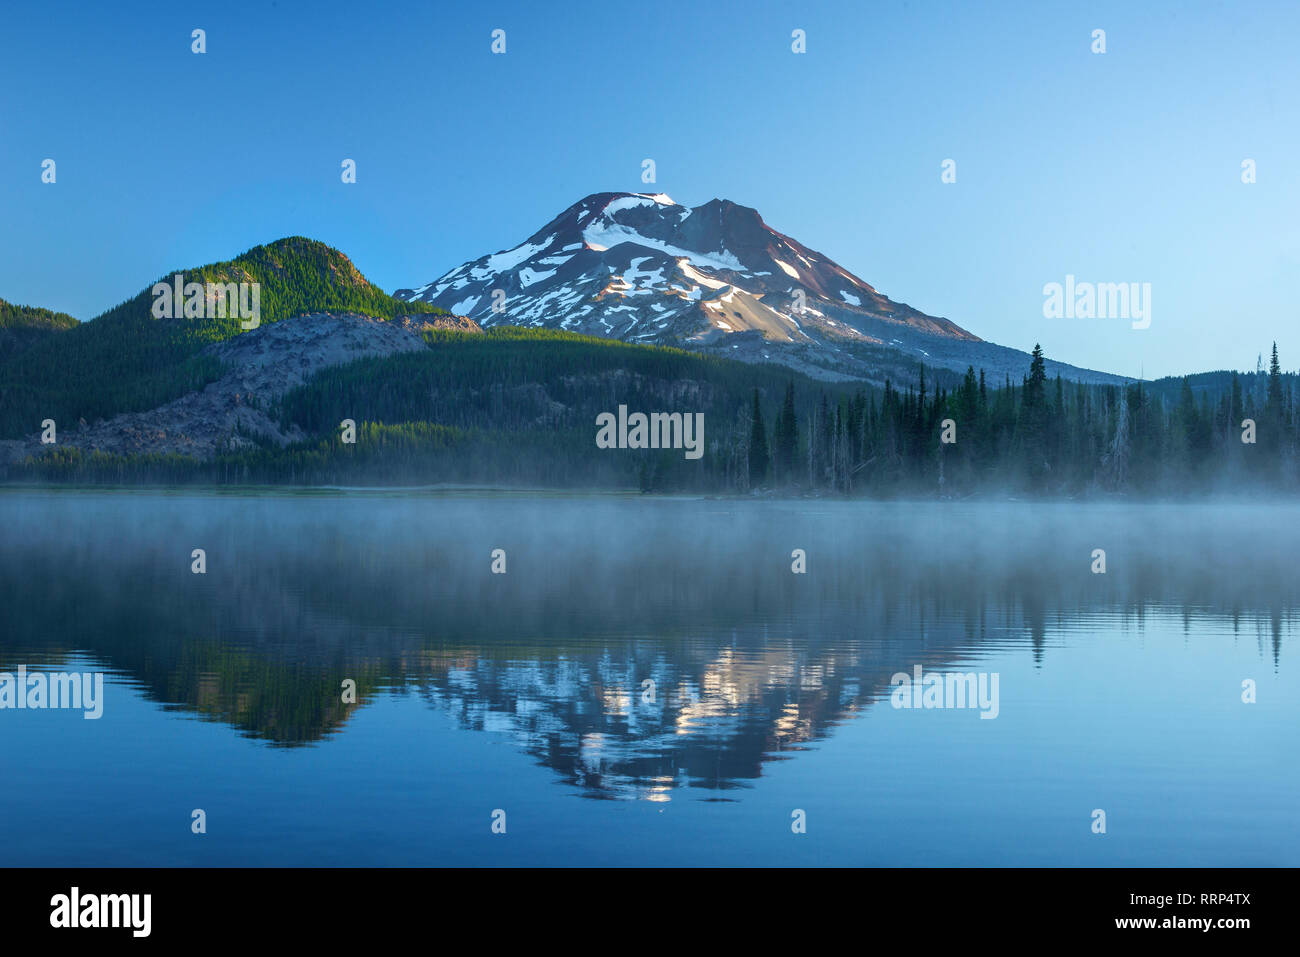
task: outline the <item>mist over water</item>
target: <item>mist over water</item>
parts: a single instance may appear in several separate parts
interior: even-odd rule
[[[445,492],[166,492],[8,489],[0,493],[0,594],[6,595],[0,669],[106,671],[103,719],[54,712],[0,710],[0,845],[15,864],[839,863],[844,864],[1300,864],[1300,841],[1293,823],[1300,689],[1293,661],[1300,509],[1293,505],[1088,505],[736,500]],[[971,708],[894,708],[892,677],[922,671],[999,675],[996,719]],[[209,834],[190,834],[191,809],[207,810]],[[492,810],[508,812],[507,835],[490,833]],[[1092,834],[1090,813],[1106,810],[1108,833]],[[206,550],[206,574],[191,573],[192,549]],[[807,834],[791,833],[793,810],[806,812]],[[806,574],[792,574],[793,550],[806,553]],[[357,682],[357,704],[341,700],[346,679]],[[491,573],[496,548],[505,550],[506,574]],[[1255,682],[1256,702],[1242,702],[1245,680]],[[1105,551],[1105,574],[1094,574],[1096,548]]]

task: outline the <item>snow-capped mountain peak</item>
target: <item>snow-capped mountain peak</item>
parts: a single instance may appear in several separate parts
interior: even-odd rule
[[[489,326],[504,324],[549,327],[637,342],[686,345],[715,343],[734,333],[753,331],[772,343],[832,344],[846,340],[882,345],[881,329],[908,329],[931,336],[979,341],[947,320],[930,317],[885,297],[836,263],[766,225],[756,210],[720,198],[689,208],[665,194],[606,192],[582,198],[519,245],[460,265],[420,288],[397,290],[398,298],[429,302]]]

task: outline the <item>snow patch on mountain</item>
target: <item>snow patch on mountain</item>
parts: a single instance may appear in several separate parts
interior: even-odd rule
[[[774,258],[773,262],[788,275],[793,278],[798,279],[799,275],[798,271],[784,262]]]

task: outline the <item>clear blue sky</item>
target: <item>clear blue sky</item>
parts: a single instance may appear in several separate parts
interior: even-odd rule
[[[718,196],[757,208],[769,224],[833,258],[891,297],[953,320],[984,338],[1025,349],[1040,340],[1051,358],[1127,374],[1159,375],[1226,367],[1249,369],[1276,338],[1286,369],[1300,364],[1300,3],[1104,3],[1100,4],[595,2],[483,4],[259,3],[18,3],[6,5],[0,47],[0,297],[92,317],[170,270],[229,258],[258,243],[301,233],[340,247],[382,289],[422,284],[463,261],[516,244],[578,198],[601,189],[656,190],[692,206]],[[1081,280],[1152,283],[1152,327],[1136,332],[1123,320],[1043,319],[1043,285],[1070,274]],[[342,158],[358,161],[357,185],[339,182]],[[208,53],[190,53],[190,31],[206,29]],[[490,31],[507,30],[507,54],[490,53]],[[641,160],[656,159],[658,183],[641,184]],[[58,183],[42,185],[40,162],[56,159]],[[1242,159],[1257,161],[1258,183],[1241,184]],[[940,163],[957,160],[957,184],[940,183]],[[792,29],[806,30],[808,53],[790,52]],[[1090,53],[1092,29],[1106,30],[1107,53]]]

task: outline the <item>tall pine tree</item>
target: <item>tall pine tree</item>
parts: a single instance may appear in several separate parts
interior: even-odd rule
[[[749,475],[751,487],[758,487],[766,480],[768,473],[769,456],[766,432],[760,404],[758,388],[754,388],[753,396],[752,424],[749,451]]]
[[[788,482],[793,478],[798,442],[798,433],[794,399],[794,386],[792,382],[787,385],[783,405],[776,421],[774,433],[773,461],[776,481]]]

